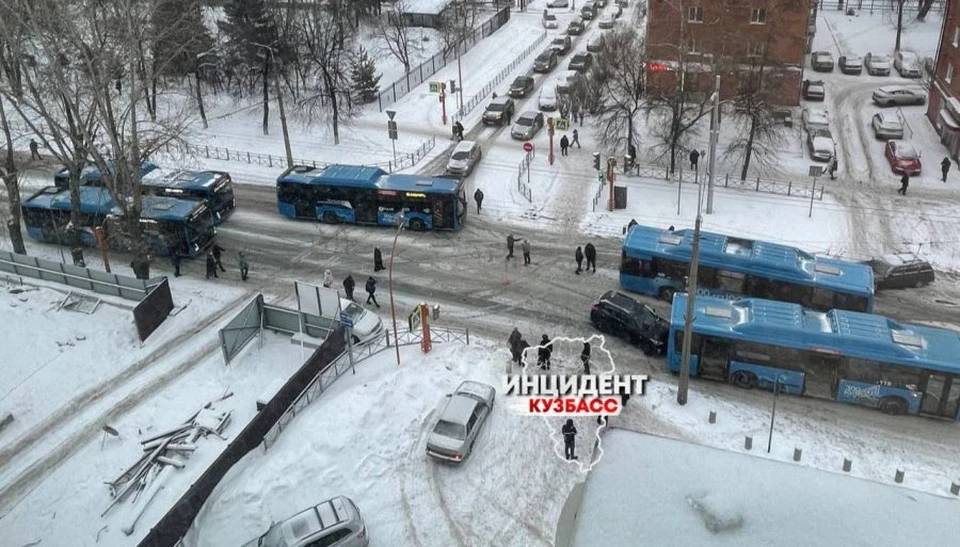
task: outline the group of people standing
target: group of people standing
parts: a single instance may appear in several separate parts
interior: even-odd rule
[[[578,246],[575,252],[575,259],[577,263],[577,268],[575,272],[578,276],[584,270],[583,265],[584,260],[586,260],[586,271],[594,273],[596,272],[596,250],[592,243],[588,243],[585,247]]]
[[[581,147],[578,131],[575,128],[572,132],[572,140],[568,138],[566,134],[563,135],[560,140],[561,155],[565,156],[568,155],[568,149],[571,148],[575,144],[579,150]]]

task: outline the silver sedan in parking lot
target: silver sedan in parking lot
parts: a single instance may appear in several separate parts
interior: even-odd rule
[[[876,90],[872,96],[873,101],[878,105],[883,107],[911,105],[922,105],[926,103],[926,95],[918,89],[902,86],[883,86]]]
[[[903,139],[904,135],[903,125],[900,119],[892,113],[888,112],[880,112],[873,116],[871,124],[877,139],[888,140],[899,139]]]
[[[439,418],[428,437],[426,451],[428,456],[451,463],[459,464],[467,458],[472,450],[478,434],[493,408],[496,393],[494,386],[474,381],[464,381],[453,393],[447,396],[447,401],[440,413]]]

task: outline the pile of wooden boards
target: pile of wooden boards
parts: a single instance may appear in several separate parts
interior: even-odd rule
[[[219,412],[212,407],[212,402],[208,404],[180,426],[162,432],[141,440],[144,453],[136,463],[127,469],[116,479],[107,483],[113,501],[100,517],[105,516],[113,507],[127,499],[131,499],[130,510],[122,529],[125,534],[129,535],[133,533],[137,521],[143,513],[146,507],[163,487],[165,482],[174,469],[181,469],[185,467],[185,461],[197,448],[196,441],[202,437],[213,436],[226,440],[221,434],[230,422],[231,412]]]

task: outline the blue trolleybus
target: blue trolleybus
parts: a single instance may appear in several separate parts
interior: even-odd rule
[[[836,259],[813,256],[797,248],[771,243],[743,239],[701,231],[697,289],[698,294],[731,298],[750,296],[799,304],[805,307],[821,310],[840,309],[867,312],[872,311],[875,290],[873,273],[869,265]],[[660,297],[669,302],[677,292],[685,292],[692,254],[693,230],[671,231],[637,225],[630,230],[623,244],[620,277],[621,286],[627,290]]]
[[[236,204],[230,173],[219,171],[195,171],[162,169],[150,162],[144,162],[141,167],[141,184],[144,193],[148,195],[203,200],[212,213],[216,224],[222,223],[235,208]],[[81,186],[103,186],[102,176],[98,168],[90,166],[83,170],[81,176]],[[69,170],[62,169],[53,176],[56,188],[65,189],[69,187]]]
[[[204,202],[197,200],[189,200],[158,196],[144,196],[142,200],[141,223],[148,244],[154,255],[168,255],[175,253],[180,256],[193,257],[203,254],[206,248],[211,244],[216,232],[211,212]],[[71,202],[70,191],[48,186],[32,196],[22,204],[23,219],[28,235],[36,240],[48,243],[67,244],[71,239],[66,229],[70,220]],[[80,187],[81,243],[86,246],[96,246],[95,227],[103,227],[108,245],[114,250],[128,252],[132,250],[132,242],[123,232],[120,214],[107,188],[92,186]]]
[[[796,304],[751,298],[736,300],[697,296],[694,303],[690,360],[690,376],[726,381],[743,388],[758,387],[873,407],[891,415],[914,414],[957,419],[960,394],[960,333],[951,330],[901,323],[882,316],[844,310],[818,311],[806,309]],[[673,301],[667,354],[670,371],[680,371],[688,294],[678,292]]]
[[[277,180],[278,209],[280,214],[292,218],[317,220],[328,223],[345,223],[390,226],[397,226],[398,218],[402,213],[406,228],[414,230],[457,230],[461,228],[467,209],[467,203],[463,181],[453,178],[395,174],[391,175],[378,168],[362,166],[333,165],[323,168],[315,168],[307,166],[295,166],[285,171]]]

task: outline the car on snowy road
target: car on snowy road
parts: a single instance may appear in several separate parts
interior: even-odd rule
[[[813,130],[808,133],[808,145],[811,158],[815,161],[824,162],[828,162],[833,158],[835,151],[835,143],[829,129],[819,128]]]
[[[568,53],[572,47],[572,39],[567,35],[559,36],[552,40],[549,47],[556,51],[558,56],[562,56]]]
[[[558,100],[555,83],[548,83],[542,87],[538,97],[538,108],[543,111],[555,111],[558,107]]]
[[[556,50],[552,49],[547,49],[537,56],[535,59],[533,67],[533,71],[537,73],[547,73],[557,66],[558,58],[558,54]]]
[[[891,69],[891,61],[888,56],[878,54],[868,53],[864,58],[864,65],[869,75],[880,76],[889,76]]]
[[[914,105],[922,105],[926,103],[926,95],[918,89],[902,86],[884,86],[877,89],[872,95],[872,99],[874,103],[882,107]]]
[[[586,47],[586,51],[592,53],[598,53],[602,50],[604,42],[604,34],[596,34],[587,41]]]
[[[920,155],[915,147],[912,143],[908,142],[893,140],[888,140],[885,149],[885,156],[891,166],[894,173],[901,174],[905,173],[911,176],[915,176],[921,174],[922,166],[920,159]]]
[[[569,22],[568,26],[566,31],[568,35],[579,35],[583,33],[585,29],[585,23],[582,18],[578,18]]]
[[[811,54],[811,64],[814,71],[823,72],[832,72],[834,68],[834,60],[832,54],[826,51],[816,51]]]
[[[533,78],[528,76],[519,76],[511,83],[508,94],[511,98],[523,98],[529,95],[533,90],[535,86],[535,82]]]
[[[515,108],[515,104],[513,100],[507,97],[496,97],[488,105],[482,115],[482,121],[484,125],[493,124],[501,126],[507,123],[514,114]]]
[[[524,140],[531,140],[544,125],[544,117],[542,113],[535,111],[528,111],[523,113],[518,117],[511,130],[511,137],[515,139]]]
[[[493,408],[496,392],[494,386],[474,381],[465,381],[451,394],[447,395],[447,400],[440,413],[437,421],[427,438],[426,451],[428,456],[446,462],[458,464],[465,460],[471,453],[479,433]]]
[[[447,164],[447,173],[466,177],[470,175],[477,163],[482,158],[482,150],[478,143],[473,141],[460,141],[454,149]]]
[[[585,72],[593,65],[593,55],[588,52],[579,52],[573,55],[568,65],[568,70],[574,70],[581,73]]]
[[[890,112],[880,112],[873,116],[871,124],[877,139],[888,140],[894,140],[903,139],[904,135],[904,130],[903,125],[899,117]]]
[[[883,256],[866,262],[874,270],[875,286],[877,290],[914,287],[919,288],[935,282],[935,273],[929,262],[924,261],[909,253],[898,253]]]
[[[618,291],[608,291],[601,296],[591,309],[590,316],[591,323],[600,331],[626,339],[632,344],[640,347],[646,355],[662,355],[666,352],[669,323],[650,307]]]
[[[367,344],[375,341],[384,335],[385,329],[381,317],[377,314],[364,308],[358,303],[342,298],[340,300],[341,309],[340,314],[350,320],[354,324],[351,328],[352,336],[352,342],[355,344]]]
[[[598,20],[598,27],[601,29],[612,29],[616,22],[616,18],[614,14],[609,12],[602,15]]]
[[[558,29],[558,18],[553,14],[545,11],[542,18],[542,24],[545,29]]]
[[[853,54],[846,54],[839,57],[838,64],[840,70],[843,74],[854,75],[858,75],[862,74],[863,68],[863,60],[860,56]]]
[[[569,7],[569,0],[548,0],[546,4],[547,8],[565,8]]]
[[[369,539],[365,524],[355,503],[347,497],[340,496],[305,510],[271,526],[265,534],[242,545],[242,547],[306,547],[325,546],[348,547],[368,547]]]

